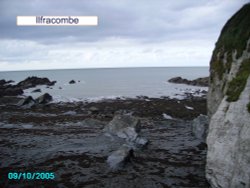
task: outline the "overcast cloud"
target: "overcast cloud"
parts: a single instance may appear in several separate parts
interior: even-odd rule
[[[208,66],[212,51],[215,43],[225,22],[240,8],[250,0],[181,0],[175,1],[157,0],[153,1],[139,0],[137,1],[131,0],[122,1],[112,0],[22,0],[0,0],[0,22],[1,26],[0,33],[0,71],[5,70],[49,69],[58,68],[76,68],[109,67],[182,66]],[[16,16],[28,16],[45,15],[99,16],[99,25],[90,27],[85,26],[79,27],[50,27],[26,26],[24,27],[16,26]]]

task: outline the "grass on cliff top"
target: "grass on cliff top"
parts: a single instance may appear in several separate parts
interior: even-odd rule
[[[225,25],[222,30],[219,38],[216,44],[215,52],[215,56],[218,52],[228,52],[230,56],[232,52],[232,51],[236,49],[237,51],[237,58],[241,56],[246,47],[247,43],[248,38],[249,40],[250,34],[250,3],[244,5],[238,12],[231,17]]]
[[[212,69],[211,82],[212,80],[212,76],[213,78],[216,74],[220,80],[222,80],[223,74],[229,72],[231,68],[232,58],[232,54],[234,50],[237,50],[237,56],[235,57],[239,58],[240,57],[247,46],[247,42],[250,37],[250,3],[249,3],[245,5],[238,11],[238,12],[231,17],[225,25],[222,30],[219,38],[216,44],[216,46],[213,52],[212,60],[211,61],[211,71]],[[227,52],[227,57],[224,57],[227,59],[227,63],[224,65],[223,61],[225,52]],[[218,59],[217,56],[220,51],[219,57],[220,56]]]
[[[250,59],[246,59],[248,60],[243,61],[235,78],[234,78],[229,82],[228,89],[226,93],[227,97],[228,95],[227,100],[229,102],[234,102],[238,100],[241,93],[244,89],[246,85],[248,77],[249,77],[250,73]]]

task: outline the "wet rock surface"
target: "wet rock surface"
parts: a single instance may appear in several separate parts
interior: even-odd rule
[[[167,99],[150,99],[146,101],[142,99],[112,100],[107,100],[94,103],[52,103],[42,106],[35,106],[30,109],[23,109],[11,104],[12,99],[0,100],[0,167],[0,187],[112,187],[195,187],[208,187],[205,177],[206,146],[193,136],[192,131],[191,120],[202,112],[206,113],[205,109],[206,105],[205,100],[190,101],[188,100],[178,101]],[[123,167],[115,171],[111,169],[107,159],[112,156],[116,159],[123,150],[124,138],[113,138],[105,135],[104,129],[114,117],[115,115],[129,112],[140,121],[140,137],[150,140],[146,148],[133,149],[133,155],[129,148],[118,165],[128,161]],[[55,172],[56,180],[40,180],[32,181],[24,180],[14,181],[7,178],[7,172]],[[163,112],[172,116],[175,119],[163,119]],[[99,108],[97,113],[89,113],[91,107]],[[194,110],[188,110],[184,106],[193,106]]]
[[[34,77],[29,77],[22,81],[21,81],[15,85],[10,83],[14,82],[12,81],[0,80],[0,98],[6,96],[16,96],[21,95],[25,92],[22,91],[29,88],[35,87],[38,85],[43,85],[52,86],[57,82],[55,81],[51,81],[47,78],[41,78],[33,76]],[[38,89],[36,90],[33,91],[35,92],[42,92]]]

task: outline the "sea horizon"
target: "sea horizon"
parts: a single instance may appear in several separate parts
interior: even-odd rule
[[[81,70],[98,69],[131,69],[136,68],[134,69],[141,68],[196,68],[194,67],[200,68],[198,67],[204,68],[208,68],[211,66],[158,66],[160,67],[154,66],[149,66],[145,67],[94,67],[78,68],[63,68],[59,69],[61,68],[55,69],[35,69],[19,70],[0,70],[0,74],[2,72],[17,72],[34,71],[48,71],[65,70]]]

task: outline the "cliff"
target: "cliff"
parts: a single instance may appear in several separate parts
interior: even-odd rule
[[[222,30],[213,52],[210,64],[210,87],[208,93],[208,98],[207,102],[208,108],[208,114],[210,118],[209,131],[207,139],[208,151],[207,155],[206,176],[212,187],[250,187],[250,76],[249,78],[250,70],[250,4],[246,4],[228,21]]]

